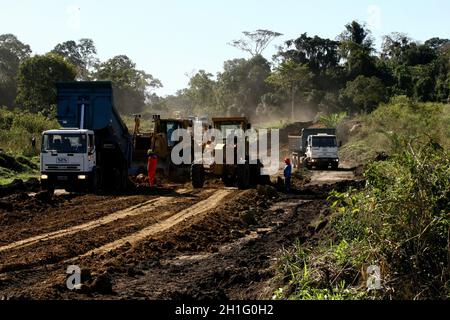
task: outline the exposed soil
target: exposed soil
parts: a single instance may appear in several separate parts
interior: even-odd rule
[[[327,223],[327,192],[334,188],[342,189],[355,184],[352,172],[314,172],[311,184],[297,183],[298,188],[288,195],[278,191],[272,187],[259,187],[253,190],[242,191],[232,188],[226,188],[218,181],[211,179],[203,190],[193,190],[188,184],[166,185],[165,189],[149,192],[145,184],[137,188],[141,194],[110,196],[62,194],[50,198],[42,193],[31,195],[20,193],[0,199],[0,296],[9,299],[208,299],[253,299],[270,298],[278,283],[274,278],[277,259],[282,248],[291,245],[297,239],[302,242],[315,236]],[[82,287],[71,292],[66,286],[67,270],[68,265],[78,265],[82,271]]]

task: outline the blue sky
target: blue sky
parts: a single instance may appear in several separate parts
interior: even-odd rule
[[[31,45],[34,53],[40,54],[51,50],[57,43],[84,38],[91,38],[95,41],[100,59],[105,60],[116,55],[125,54],[137,63],[137,67],[151,73],[162,81],[164,88],[159,90],[159,94],[170,94],[186,86],[188,79],[187,75],[204,68],[214,74],[222,69],[223,61],[248,55],[226,44],[232,40],[241,38],[242,31],[252,31],[258,29],[268,29],[285,34],[273,43],[264,54],[269,59],[274,52],[274,45],[281,44],[286,40],[296,38],[303,32],[324,37],[334,38],[344,29],[344,25],[354,19],[368,23],[379,45],[382,36],[394,31],[405,32],[415,40],[424,41],[433,36],[450,38],[450,0],[409,1],[403,0],[357,0],[344,0],[338,1],[312,0],[184,0],[129,0],[125,1],[109,0],[0,0],[0,33],[14,33],[22,41]]]

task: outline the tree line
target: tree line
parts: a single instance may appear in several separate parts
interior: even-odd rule
[[[160,81],[144,71],[136,68],[136,64],[126,55],[118,55],[102,63],[97,56],[97,50],[92,39],[81,39],[77,41],[72,40],[57,44],[51,51],[43,55],[33,55],[30,46],[21,42],[14,34],[2,34],[0,38],[0,106],[23,109],[35,113],[39,112],[48,115],[53,113],[56,102],[56,83],[67,81],[109,80],[113,82],[115,88],[114,92],[116,105],[122,113],[133,113],[142,111],[153,89],[163,86]]]
[[[226,61],[222,71],[214,77],[211,73],[201,70],[191,77],[188,87],[165,100],[169,105],[175,101],[198,110],[217,111],[230,114],[244,114],[250,116],[264,116],[268,114],[276,114],[280,116],[297,117],[306,109],[324,113],[345,112],[351,114],[372,112],[380,103],[388,101],[391,97],[403,95],[419,101],[447,102],[450,98],[450,39],[433,38],[421,43],[413,40],[403,33],[392,33],[383,37],[381,52],[375,50],[375,42],[370,30],[363,24],[353,20],[334,40],[302,33],[298,38],[287,41],[279,47],[271,62],[265,59],[260,52],[250,50],[252,41],[254,48],[258,48],[259,40],[267,36],[267,30],[259,30],[259,39],[254,33],[239,42],[234,41],[231,44],[253,54],[251,58]],[[274,38],[281,34],[270,33]]]
[[[233,41],[229,44],[250,54],[250,58],[233,59],[224,62],[223,69],[215,75],[203,69],[189,76],[188,86],[167,97],[157,96],[153,90],[162,86],[161,82],[150,74],[138,69],[133,61],[125,55],[120,55],[103,62],[99,61],[95,45],[91,38],[59,43],[48,54],[31,56],[31,48],[10,34],[0,35],[0,105],[22,108],[35,112],[51,110],[56,101],[54,82],[76,80],[110,80],[114,83],[116,104],[123,115],[139,112],[168,114],[178,110],[185,115],[242,115],[263,117],[268,114],[287,117],[297,117],[307,108],[316,112],[332,113],[345,111],[350,114],[371,112],[380,104],[395,96],[404,95],[419,101],[448,102],[450,95],[450,39],[433,38],[421,43],[402,33],[392,33],[384,37],[380,51],[376,50],[373,36],[367,26],[352,20],[334,40],[304,33],[278,47],[277,52],[269,62],[262,54],[270,42],[282,34],[268,30],[245,32],[243,39]]]

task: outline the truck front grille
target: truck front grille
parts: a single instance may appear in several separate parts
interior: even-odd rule
[[[54,172],[61,171],[81,171],[80,168],[80,164],[75,164],[63,165],[54,164],[50,165],[46,165],[45,167],[46,171],[56,171]]]

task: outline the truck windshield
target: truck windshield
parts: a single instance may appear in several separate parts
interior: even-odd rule
[[[312,146],[315,147],[337,147],[336,137],[313,137],[312,142]]]
[[[229,136],[238,134],[242,129],[242,125],[234,122],[223,122],[225,123],[220,123],[215,125],[216,129],[219,129],[222,133],[224,139]]]
[[[85,134],[45,134],[42,141],[42,151],[55,151],[58,153],[86,153],[87,142],[87,138]]]

